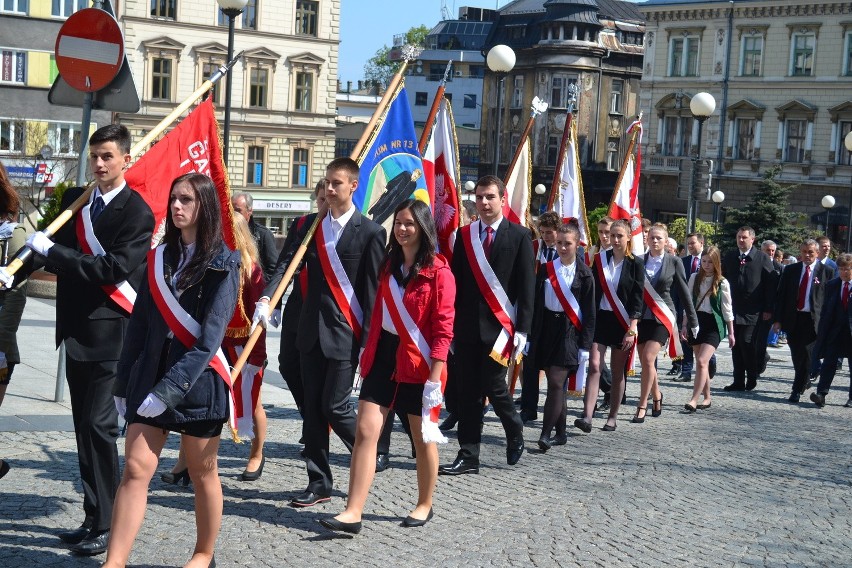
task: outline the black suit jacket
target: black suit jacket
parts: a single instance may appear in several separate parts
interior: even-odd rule
[[[249,227],[258,249],[258,254],[265,281],[269,281],[276,267],[277,254],[274,236],[269,228],[256,222],[252,216],[249,222]]]
[[[570,347],[566,350],[570,353],[576,353],[577,349],[590,350],[593,342],[596,316],[594,277],[590,268],[584,264],[578,255],[574,280],[571,286],[571,290],[579,305],[582,316],[582,330],[578,333],[570,332],[574,327],[568,318],[564,320],[566,324],[565,337],[566,342],[571,337],[576,337],[576,345]],[[542,328],[545,305],[545,288],[550,286],[546,264],[541,264],[536,276],[534,312],[531,337],[533,349],[539,344],[539,338]]]
[[[776,296],[774,312],[774,321],[781,324],[781,329],[794,336],[799,330],[795,329],[798,296],[800,283],[804,269],[804,265],[801,261],[786,267],[782,273]],[[818,328],[822,305],[824,300],[826,283],[834,277],[834,269],[817,261],[811,275],[812,282],[809,295],[811,312],[814,323],[814,333]]]
[[[625,257],[616,291],[616,294],[624,305],[630,319],[641,319],[645,306],[643,295],[643,291],[645,276],[644,264],[641,257],[635,256],[633,258]],[[594,266],[592,270],[594,274],[596,295],[595,306],[599,308],[603,294],[603,284],[599,276],[598,267]],[[605,253],[608,260],[612,257],[612,251],[608,249]]]
[[[126,187],[111,200],[93,225],[94,232],[106,252],[102,257],[82,253],[76,234],[77,214],[55,234],[55,244],[48,252],[46,267],[57,274],[57,302],[56,345],[65,340],[68,356],[77,361],[110,361],[119,359],[129,315],[110,299],[101,286],[126,281],[138,292],[145,272],[147,254],[150,249],[154,223],[153,213],[139,194]],[[61,208],[65,209],[84,192],[82,188],[71,188],[63,196]]]
[[[812,352],[812,362],[815,368],[819,363],[819,359],[823,358],[828,351],[827,346],[832,345],[838,348],[833,352],[842,354],[842,346],[849,344],[850,324],[852,324],[852,310],[844,309],[841,300],[842,280],[837,277],[828,281],[824,287],[824,298],[820,312],[817,339]]]
[[[533,250],[529,230],[504,218],[497,229],[492,247],[489,263],[511,302],[516,306],[515,331],[529,335],[532,324],[535,280]],[[453,335],[461,342],[481,342],[490,346],[496,339],[502,328],[480,291],[470,265],[476,260],[468,258],[460,228],[454,246],[451,268],[456,280],[457,291],[455,304],[456,314]],[[479,238],[479,221],[470,224],[473,238]]]
[[[684,267],[685,262],[681,258],[668,253],[664,253],[662,263],[654,289],[660,296],[672,312],[676,314],[679,309],[686,309],[688,327],[693,328],[698,326],[697,316],[692,302],[686,302],[679,308],[675,304],[674,297],[681,298],[690,298],[690,293],[687,284]],[[643,258],[643,262],[647,260],[647,253]],[[676,316],[676,321],[680,319]]]
[[[743,264],[740,263],[740,251],[736,249],[726,254],[722,263],[723,276],[727,279],[731,288],[733,310],[735,318],[735,325],[756,325],[761,319],[761,312],[772,312],[775,303],[776,289],[776,278],[774,268],[768,256],[756,247],[752,247]]]
[[[386,232],[382,227],[364,216],[357,209],[346,225],[336,246],[336,250],[346,273],[355,290],[356,296],[363,312],[362,337],[357,340],[332,294],[318,257],[316,237],[312,239],[305,255],[305,265],[308,270],[308,290],[300,313],[297,341],[297,348],[301,351],[309,351],[318,340],[325,358],[339,360],[355,360],[362,345],[368,336],[370,319],[377,288],[378,271],[385,254]],[[310,214],[287,248],[281,250],[276,269],[264,292],[265,296],[271,297],[281,280],[286,269],[317,214]]]
[[[684,300],[676,288],[672,290],[672,297],[675,307],[678,326],[681,326],[683,317]],[[682,263],[684,270],[684,275],[687,283],[692,273],[692,255],[687,255],[683,257],[678,257]],[[697,270],[700,270],[700,254],[699,257],[699,263]],[[688,294],[685,298],[689,298]],[[690,304],[692,302],[685,302]]]

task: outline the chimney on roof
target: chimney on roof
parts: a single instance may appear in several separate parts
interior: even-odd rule
[[[347,88],[346,92],[349,93],[351,93],[352,87],[352,81],[347,81]]]
[[[358,83],[358,89],[359,91],[363,89],[363,81],[359,80]]]

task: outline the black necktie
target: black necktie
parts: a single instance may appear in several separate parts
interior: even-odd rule
[[[547,247],[546,252],[546,258],[548,262],[549,262],[553,261],[556,257],[556,251],[555,249],[551,247]]]
[[[91,221],[94,223],[100,215],[105,207],[105,204],[102,196],[98,196],[94,201],[90,209],[90,213]]]

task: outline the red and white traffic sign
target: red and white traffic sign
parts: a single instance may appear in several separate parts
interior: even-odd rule
[[[119,25],[113,16],[106,11],[94,8],[88,8],[78,11],[68,18],[61,28],[56,40],[55,49],[56,64],[61,76],[70,86],[81,91],[94,92],[106,87],[120,70],[124,56],[124,41]]]

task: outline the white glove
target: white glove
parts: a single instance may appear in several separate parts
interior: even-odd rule
[[[695,338],[697,338],[699,331],[699,327],[697,326],[690,328],[690,332],[692,333],[692,337]]]
[[[516,332],[513,337],[513,342],[514,346],[512,354],[512,359],[516,360],[524,353],[524,349],[527,343],[527,335],[523,333]]]
[[[47,256],[49,249],[55,244],[45,233],[38,231],[33,234],[27,239],[26,244],[33,251],[44,256]]]
[[[579,366],[581,367],[589,362],[589,352],[588,350],[580,349],[578,353],[579,362]]]
[[[277,329],[281,323],[281,309],[276,309],[272,311],[268,321],[270,325]]]
[[[155,395],[149,394],[140,405],[136,413],[140,416],[150,418],[156,417],[162,414],[166,411],[167,407],[165,403]]]
[[[4,268],[0,268],[0,287],[6,288],[10,288],[13,283],[14,279],[14,275],[10,275]]]
[[[261,301],[255,303],[256,308],[253,315],[250,333],[253,333],[259,323],[264,329],[268,329],[270,311],[268,302],[259,302]]]
[[[444,399],[441,390],[441,383],[427,380],[424,386],[422,397],[422,405],[424,409],[430,409],[442,404]]]
[[[123,418],[125,417],[127,408],[127,399],[123,397],[114,396],[114,401],[116,409],[119,415]]]

